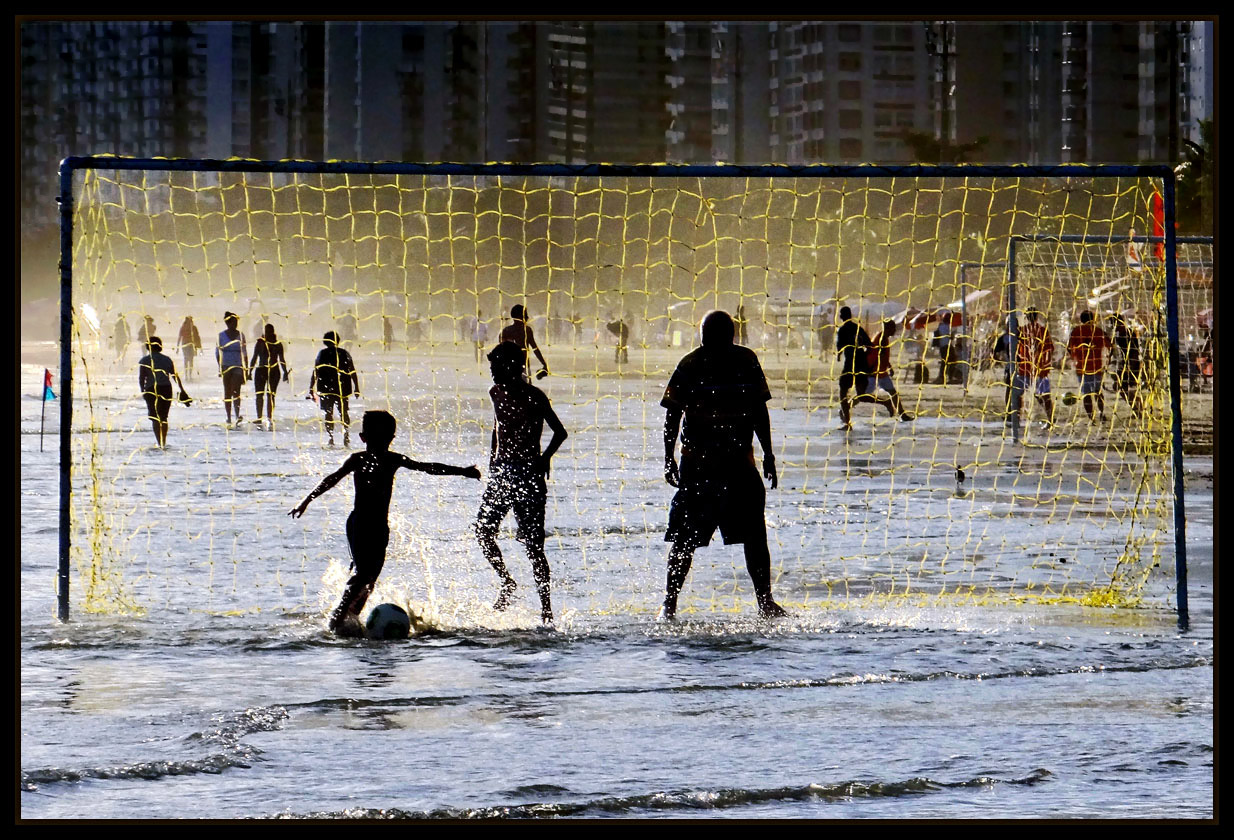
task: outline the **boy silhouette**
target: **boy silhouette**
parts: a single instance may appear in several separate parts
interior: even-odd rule
[[[541,605],[542,621],[547,624],[553,621],[550,593],[550,572],[544,549],[544,521],[550,460],[568,435],[546,396],[540,389],[524,380],[525,352],[518,344],[502,341],[488,355],[494,384],[489,393],[494,406],[495,422],[491,446],[490,473],[475,524],[475,531],[483,553],[500,578],[502,584],[493,609],[506,610],[517,585],[505,565],[495,537],[501,521],[512,507],[518,524],[518,539],[524,543],[531,562]],[[540,441],[545,422],[554,433],[549,445],[541,452]]]
[[[474,465],[466,468],[431,462],[418,462],[389,449],[395,435],[396,420],[386,411],[368,411],[364,414],[360,436],[367,450],[350,455],[339,470],[325,477],[300,505],[289,511],[289,517],[299,518],[313,499],[325,493],[351,472],[354,476],[355,493],[354,508],[347,521],[346,532],[354,573],[348,581],[341,600],[331,616],[329,626],[337,635],[363,636],[358,616],[373,589],[384,564],[389,537],[388,514],[395,472],[401,467],[436,475],[454,475],[479,479],[481,474]]]
[[[530,355],[533,351],[543,368],[535,374],[537,379],[541,379],[548,375],[548,367],[543,355],[537,344],[529,321],[529,317],[526,309],[523,305],[519,304],[512,307],[511,312],[512,323],[504,328],[500,334],[500,341],[513,343],[523,350],[525,367],[529,370]]]

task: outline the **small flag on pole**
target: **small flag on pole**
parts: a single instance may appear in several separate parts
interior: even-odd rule
[[[40,451],[43,451],[44,442],[43,444],[45,422],[46,402],[56,398],[54,391],[52,389],[52,375],[48,369],[45,369],[43,382],[44,387],[41,410],[40,425]]]

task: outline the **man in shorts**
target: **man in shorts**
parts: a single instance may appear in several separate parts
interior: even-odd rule
[[[236,426],[241,424],[241,390],[249,377],[247,365],[248,356],[245,336],[238,328],[239,319],[237,315],[231,312],[225,312],[224,319],[226,329],[219,333],[216,348],[216,359],[224,389],[224,402],[228,425],[232,424],[233,406]]]
[[[868,354],[872,343],[867,332],[852,316],[850,307],[844,306],[838,311],[841,323],[836,332],[836,343],[837,355],[841,357],[842,367],[839,381],[840,397],[841,429],[847,431],[851,430],[851,407],[858,397],[870,394],[868,370]],[[850,391],[855,391],[853,397],[849,396]]]
[[[1019,397],[1019,410],[1022,415],[1024,396],[1029,390],[1033,390],[1037,401],[1046,412],[1046,419],[1042,421],[1042,427],[1048,427],[1053,424],[1054,409],[1049,378],[1053,361],[1053,342],[1045,325],[1040,322],[1041,312],[1033,307],[1025,312],[1026,323],[1020,327],[1016,357],[1016,369],[1011,391]]]
[[[1101,422],[1105,421],[1105,405],[1102,387],[1105,353],[1111,346],[1109,338],[1093,319],[1093,314],[1086,310],[1080,314],[1080,325],[1074,329],[1069,337],[1067,349],[1075,364],[1085,411],[1092,423],[1097,423],[1097,418],[1094,414],[1094,400]]]
[[[751,436],[757,435],[763,452],[763,473],[774,490],[778,485],[766,402],[772,397],[756,354],[750,349],[734,344],[734,322],[726,312],[714,311],[704,317],[701,328],[702,346],[686,355],[676,367],[660,404],[667,410],[664,429],[666,482],[677,489],[672,501],[665,541],[672,543],[668,558],[666,593],[660,615],[665,620],[675,619],[679,594],[690,569],[695,549],[707,546],[718,526],[726,544],[743,544],[747,568],[754,586],[760,616],[766,619],[787,615],[772,598],[769,554],[764,516],[765,490],[754,461]],[[674,456],[679,431],[683,443],[680,469]]]
[[[484,491],[475,525],[475,530],[482,552],[501,580],[501,587],[493,609],[501,611],[508,607],[517,585],[505,565],[496,537],[501,521],[512,508],[518,525],[517,539],[524,543],[532,566],[541,605],[541,619],[546,625],[554,622],[550,593],[550,571],[544,549],[544,522],[550,460],[568,435],[545,394],[524,379],[526,355],[524,350],[512,342],[503,341],[488,354],[494,384],[489,393],[494,406],[495,424],[492,436],[489,479]],[[540,441],[545,423],[553,432],[552,441],[541,451]]]
[[[337,332],[329,331],[323,335],[324,346],[317,356],[309,387],[309,399],[320,397],[319,405],[325,416],[324,421],[330,447],[334,445],[334,410],[338,408],[344,432],[343,444],[346,448],[350,443],[350,427],[349,400],[352,395],[360,399],[360,388],[357,371],[350,353],[339,346],[340,338]]]

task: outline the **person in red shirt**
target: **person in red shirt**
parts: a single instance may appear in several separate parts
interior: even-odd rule
[[[1026,323],[1020,327],[1016,358],[1016,373],[1012,389],[1021,395],[1020,410],[1023,411],[1023,395],[1032,387],[1038,403],[1044,408],[1046,415],[1043,426],[1052,425],[1054,413],[1049,377],[1052,365],[1054,348],[1047,327],[1038,321],[1042,313],[1034,307],[1025,312]]]
[[[1091,312],[1086,310],[1080,314],[1080,325],[1072,331],[1068,341],[1067,350],[1075,364],[1085,411],[1092,423],[1098,422],[1093,410],[1094,397],[1101,422],[1105,421],[1105,405],[1102,390],[1102,379],[1104,371],[1104,354],[1112,345],[1105,332],[1095,323]]]
[[[893,371],[890,359],[890,347],[897,328],[893,319],[884,320],[882,331],[872,340],[869,357],[871,370],[870,376],[875,387],[871,393],[860,395],[856,401],[871,400],[884,403],[890,415],[906,421],[914,420],[914,416],[903,408],[894,384]],[[884,398],[878,397],[872,392],[879,388],[888,395]]]

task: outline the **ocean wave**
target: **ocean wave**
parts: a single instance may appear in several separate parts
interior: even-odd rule
[[[60,783],[75,783],[92,779],[158,780],[166,777],[202,774],[219,774],[232,768],[249,769],[254,762],[261,761],[262,750],[242,742],[242,738],[247,734],[281,729],[289,717],[284,707],[259,707],[235,713],[215,716],[213,728],[185,736],[185,742],[222,746],[222,751],[198,758],[175,760],[156,760],[113,766],[77,769],[59,768],[45,768],[21,771],[20,790],[35,791],[41,786]]]
[[[573,690],[536,690],[519,693],[520,697],[564,698],[569,697],[627,696],[649,694],[686,694],[716,692],[807,689],[938,681],[944,680],[973,681],[1020,678],[1052,677],[1098,673],[1111,674],[1212,667],[1213,661],[1207,656],[1179,662],[1159,662],[1118,666],[1082,665],[1054,668],[1025,668],[994,672],[967,672],[951,671],[844,674],[821,678],[723,683],[693,683],[681,685],[629,686]],[[344,697],[327,698],[287,704],[290,708],[319,710],[461,705],[473,702],[511,697],[509,690],[488,693],[478,692],[458,694],[379,699]]]
[[[232,768],[248,768],[260,751],[254,749],[250,751],[231,751],[207,756],[203,758],[174,761],[149,761],[111,767],[76,769],[46,768],[21,771],[20,789],[24,791],[38,790],[39,786],[57,783],[75,783],[90,779],[155,780],[170,776],[180,776],[200,774],[218,774]]]
[[[683,790],[558,802],[537,802],[466,808],[445,808],[428,811],[413,811],[394,808],[381,809],[355,808],[332,812],[284,813],[269,816],[282,819],[422,820],[433,819],[484,820],[604,815],[617,816],[653,812],[721,810],[773,802],[794,801],[801,802],[918,796],[956,788],[992,787],[998,785],[1034,785],[1047,780],[1054,774],[1039,767],[1024,777],[1007,779],[985,776],[955,781],[943,781],[922,777],[890,782],[853,780],[835,783],[760,789],[731,788]],[[514,793],[543,787],[537,785],[517,789]],[[549,793],[562,789],[549,785]]]

